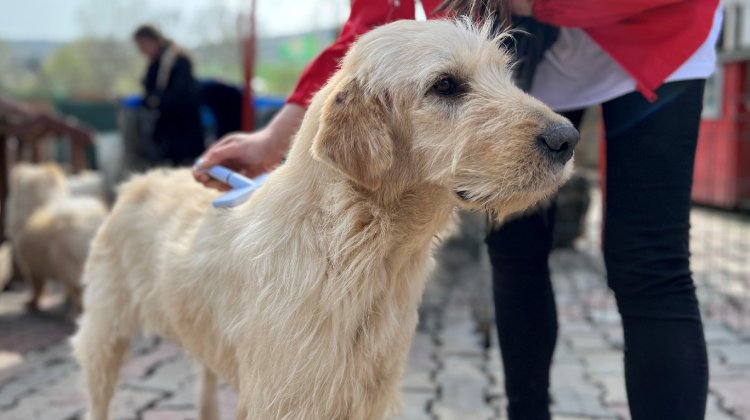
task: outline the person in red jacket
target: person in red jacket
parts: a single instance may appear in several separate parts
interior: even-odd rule
[[[603,246],[609,288],[613,289],[622,318],[625,343],[625,375],[632,419],[702,419],[705,415],[708,375],[707,357],[700,312],[689,265],[689,220],[691,184],[704,84],[715,65],[715,44],[721,19],[716,0],[510,0],[512,12],[560,28],[556,39],[535,68],[529,92],[579,125],[583,108],[601,103],[607,141],[604,240]],[[526,420],[549,419],[549,371],[557,334],[556,310],[547,261],[551,247],[555,205],[544,210],[512,220],[486,237],[492,266],[497,325],[504,365],[509,418]],[[312,96],[323,85],[357,36],[379,25],[400,19],[414,19],[415,7],[413,0],[353,0],[350,15],[337,41],[307,66],[286,105],[267,127],[255,133],[230,135],[215,145],[203,156],[202,165],[225,164],[252,177],[279,164]],[[492,2],[469,0],[421,0],[428,18],[442,17],[441,5],[451,13],[462,13]],[[208,186],[221,187],[198,170],[194,172],[196,179]]]

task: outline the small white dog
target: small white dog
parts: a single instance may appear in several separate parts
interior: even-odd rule
[[[16,261],[21,275],[31,286],[32,296],[27,306],[37,311],[46,280],[57,280],[64,286],[69,304],[69,318],[74,319],[80,313],[81,303],[80,280],[91,240],[108,213],[102,202],[90,197],[75,197],[71,196],[65,176],[60,167],[52,163],[37,165],[21,163],[14,166],[11,172],[6,218],[6,235],[10,239]]]
[[[399,379],[417,320],[417,308],[430,267],[433,238],[448,223],[455,206],[494,212],[499,217],[528,208],[551,195],[567,177],[578,134],[568,121],[512,85],[507,58],[487,29],[478,30],[468,23],[399,21],[376,29],[358,39],[336,74],[314,98],[286,161],[246,203],[229,211],[210,208],[216,194],[194,182],[187,170],[157,171],[135,178],[123,187],[111,215],[97,235],[85,271],[84,313],[74,340],[75,354],[83,369],[90,400],[89,419],[105,420],[128,340],[138,327],[174,340],[205,367],[200,419],[217,419],[214,374],[228,381],[239,393],[238,419],[381,419],[399,406]]]

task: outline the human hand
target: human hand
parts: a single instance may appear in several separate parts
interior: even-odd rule
[[[287,149],[294,134],[300,128],[306,109],[298,105],[289,103],[283,106],[269,124],[261,130],[251,134],[237,133],[228,135],[215,144],[201,157],[200,168],[193,167],[193,175],[196,180],[208,187],[224,190],[230,189],[227,185],[213,179],[201,169],[205,169],[215,165],[222,165],[250,178],[254,178],[264,172],[268,172],[278,165]]]
[[[224,191],[231,188],[227,185],[210,177],[206,172],[201,170],[217,165],[222,165],[248,177],[252,178],[269,171],[281,161],[284,152],[277,145],[278,141],[270,130],[264,129],[257,132],[248,134],[242,133],[229,134],[209,148],[200,159],[200,167],[193,167],[193,175],[196,180],[206,186]]]
[[[531,16],[533,13],[533,6],[534,0],[510,0],[511,13],[518,16]]]

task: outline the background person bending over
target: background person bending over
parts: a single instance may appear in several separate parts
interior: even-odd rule
[[[151,122],[142,120],[142,124],[152,125],[141,132],[146,135],[150,135],[152,144],[150,160],[155,164],[165,160],[175,165],[190,164],[204,151],[204,136],[199,109],[198,88],[192,72],[192,64],[190,58],[178,45],[166,38],[153,26],[145,25],[138,28],[133,34],[133,38],[139,50],[149,61],[145,77],[142,82],[145,91],[144,107],[152,113]]]
[[[689,265],[689,220],[691,181],[705,79],[715,68],[714,45],[720,23],[716,0],[509,0],[516,15],[533,15],[538,21],[562,28],[546,53],[538,54],[522,79],[531,81],[531,92],[578,124],[582,108],[602,103],[607,142],[604,253],[610,288],[614,291],[624,328],[626,385],[633,420],[702,419],[705,414],[708,374],[707,357],[701,317]],[[491,233],[487,239],[492,265],[497,324],[504,366],[509,417],[514,420],[549,419],[549,371],[557,334],[556,310],[547,261],[551,248],[554,205],[550,209],[520,218]],[[389,21],[415,18],[413,1],[353,0],[350,16],[338,40],[307,67],[286,105],[267,128],[252,134],[229,135],[204,155],[204,165],[225,164],[253,177],[279,163],[300,123],[310,98],[334,71],[338,62],[356,36]],[[457,13],[500,6],[501,1],[449,0],[447,6]],[[429,19],[436,17],[440,0],[422,0]],[[219,186],[196,170],[195,179],[209,186]]]

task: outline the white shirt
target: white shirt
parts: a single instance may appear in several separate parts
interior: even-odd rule
[[[605,102],[634,91],[636,87],[636,81],[590,38],[581,28],[561,28],[558,39],[546,53],[536,69],[530,94],[544,102],[554,110],[559,112],[580,109]],[[706,78],[712,74],[716,65],[716,44],[721,27],[723,14],[719,6],[715,14],[712,28],[707,38],[691,57],[665,80],[672,81]]]

